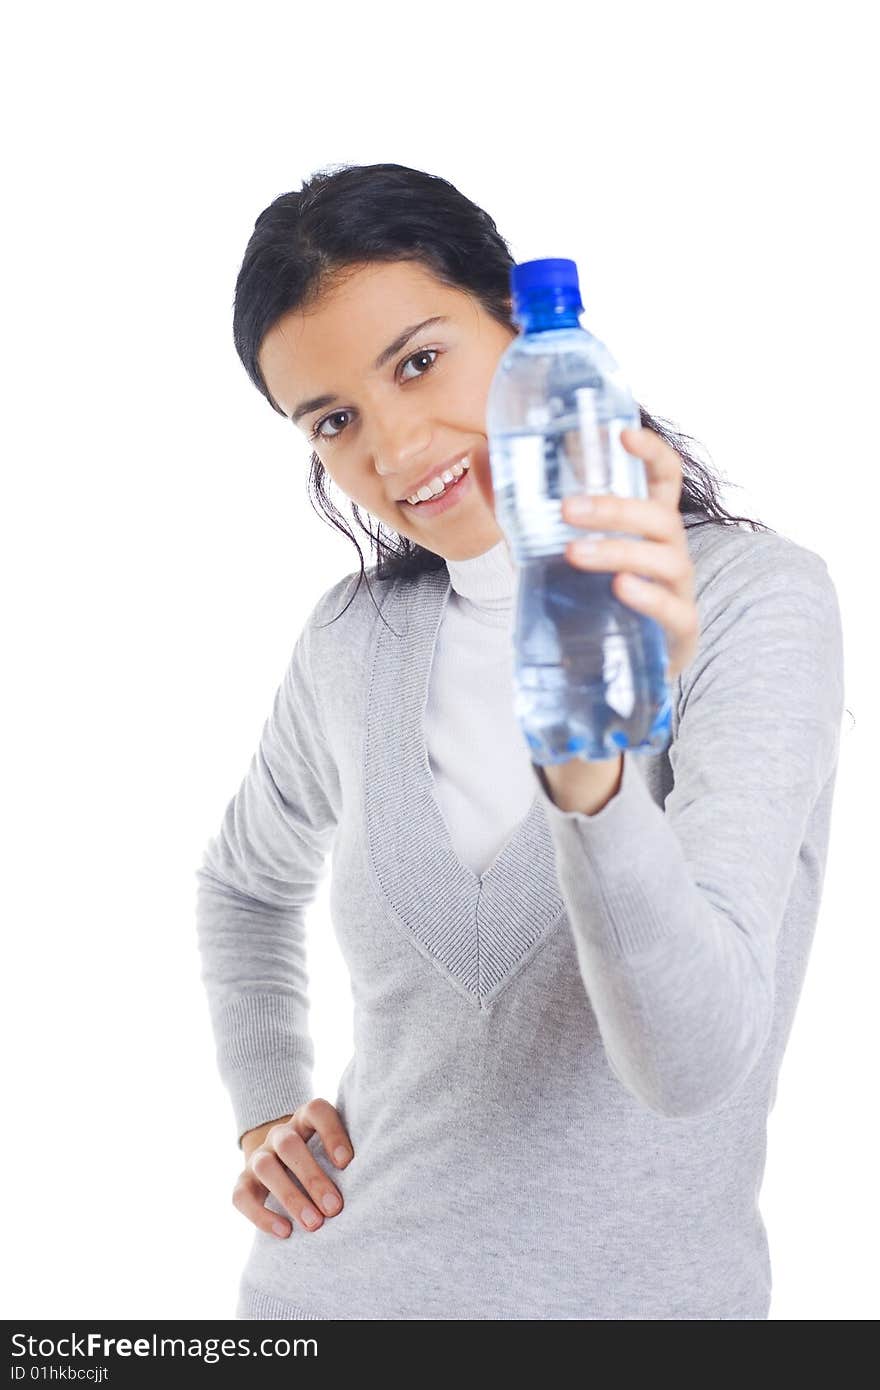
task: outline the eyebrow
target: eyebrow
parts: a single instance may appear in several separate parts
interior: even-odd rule
[[[378,371],[418,332],[431,325],[448,322],[448,316],[437,315],[405,328],[377,357],[373,365],[373,370]],[[335,402],[340,397],[330,394],[326,394],[302,402],[295,408],[290,417],[293,424],[297,424],[302,417]]]

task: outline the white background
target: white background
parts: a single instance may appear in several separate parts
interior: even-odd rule
[[[866,1319],[878,1316],[877,1102],[876,715],[877,354],[876,85],[867,4],[631,4],[574,6],[195,4],[17,6],[6,22],[1,93],[4,135],[3,688],[4,1006],[4,1317],[229,1318],[253,1229],[230,1203],[241,1160],[231,1108],[218,1078],[195,942],[194,870],[248,764],[301,623],[322,591],[359,565],[353,548],[307,502],[307,445],[252,387],[232,347],[233,282],[257,213],[321,166],[392,161],[443,175],[492,214],[517,260],[562,255],[578,261],[588,326],[620,360],[642,405],[690,434],[731,483],[724,501],[822,554],[836,584],[845,624],[846,702],[829,866],[814,949],[773,1112],[762,1207],[772,1247],[775,1319]],[[351,1048],[348,981],[328,920],[326,882],[308,921],[317,1093],[331,1098]]]

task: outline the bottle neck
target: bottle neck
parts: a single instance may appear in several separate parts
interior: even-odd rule
[[[580,328],[580,314],[583,310],[570,305],[559,306],[559,304],[534,302],[518,308],[518,318],[523,335],[560,329]]]

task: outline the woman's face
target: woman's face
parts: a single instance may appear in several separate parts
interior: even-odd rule
[[[486,439],[486,399],[499,358],[517,333],[496,322],[473,297],[444,285],[419,263],[405,261],[353,267],[306,312],[290,311],[264,336],[258,362],[273,399],[306,437],[332,479],[348,497],[394,531],[448,559],[464,559],[484,553],[503,537],[494,515],[471,476],[450,492],[445,510],[410,504],[404,499]],[[442,319],[417,329],[425,319]]]

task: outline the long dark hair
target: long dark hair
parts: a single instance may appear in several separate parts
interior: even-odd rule
[[[236,282],[233,323],[234,346],[251,380],[277,413],[285,414],[271,396],[259,366],[258,353],[265,335],[284,314],[312,306],[335,275],[355,265],[406,260],[418,262],[446,286],[471,294],[493,318],[516,334],[518,328],[509,315],[511,253],[492,218],[442,177],[409,167],[389,164],[335,166],[315,172],[299,190],[280,195],[257,217]],[[774,530],[762,522],[730,514],[720,505],[718,474],[687,451],[685,441],[695,442],[639,406],[641,425],[654,431],[676,450],[683,464],[679,512],[692,518],[688,525],[748,525],[754,530]],[[376,530],[352,501],[353,518],[369,540],[378,562],[369,568],[376,580],[409,579],[445,566],[445,558],[376,522]],[[359,542],[326,492],[327,473],[317,453],[312,454],[308,489],[314,510],[352,540],[360,559],[360,577],[369,583]]]

